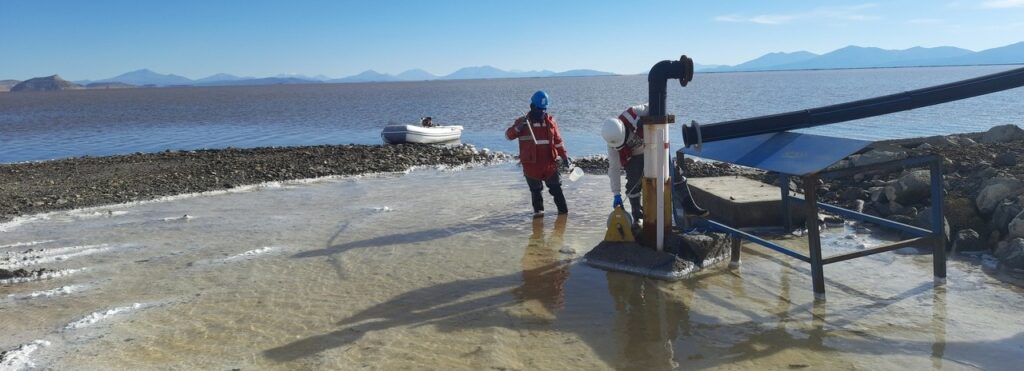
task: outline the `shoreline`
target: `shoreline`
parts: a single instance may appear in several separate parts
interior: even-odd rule
[[[231,189],[265,183],[338,176],[352,176],[378,173],[399,172],[422,166],[456,166],[479,163],[492,163],[511,160],[512,156],[503,153],[477,149],[471,145],[443,146],[406,144],[402,145],[326,145],[314,146],[211,149],[190,151],[171,151],[97,157],[83,157],[0,165],[0,223],[11,222],[14,218],[51,212],[158,199],[164,197]]]
[[[406,171],[420,166],[454,166],[515,161],[512,154],[479,150],[468,144],[453,146],[414,145],[350,145],[337,145],[172,151],[98,157],[84,157],[0,165],[0,224],[22,217],[51,212],[151,200],[172,196],[233,189],[265,183],[338,176],[348,176]],[[1013,124],[994,127],[986,132],[879,141],[833,166],[842,167],[935,153],[944,158],[944,210],[949,250],[972,253],[990,252],[1011,269],[1024,272],[1024,156],[1024,130]],[[928,187],[919,169],[895,169],[887,171],[872,171],[828,181],[818,191],[821,201],[847,208],[862,207],[865,213],[924,228],[928,227],[927,197],[922,197],[921,187]],[[689,177],[742,176],[771,184],[777,184],[777,175],[724,163],[688,160],[685,166]],[[576,164],[588,174],[606,174],[607,159],[599,155],[576,158]],[[793,183],[791,188],[802,193],[801,185]]]

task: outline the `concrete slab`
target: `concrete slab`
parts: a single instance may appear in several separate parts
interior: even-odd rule
[[[665,251],[659,252],[635,242],[615,242],[603,241],[583,257],[583,262],[594,267],[606,270],[623,272],[660,280],[675,281],[690,277],[706,268],[729,260],[732,255],[732,247],[735,240],[723,233],[693,233],[684,234],[672,233],[668,238]]]
[[[693,197],[697,204],[711,212],[711,219],[737,228],[756,227],[774,227],[783,225],[780,188],[772,185],[742,177],[733,176],[723,177],[689,178],[688,181]],[[791,213],[794,218],[794,225],[800,225],[803,221],[803,215],[798,208],[793,208]]]

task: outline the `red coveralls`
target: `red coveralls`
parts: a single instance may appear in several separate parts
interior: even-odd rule
[[[520,159],[526,179],[531,191],[532,201],[535,212],[540,212],[544,210],[541,192],[543,188],[541,182],[547,185],[549,192],[553,197],[559,213],[567,213],[567,205],[561,187],[561,183],[556,161],[556,157],[568,158],[555,118],[545,112],[540,112],[540,121],[529,117],[536,117],[537,113],[532,111],[527,116],[518,118],[506,131],[507,140],[519,140]]]

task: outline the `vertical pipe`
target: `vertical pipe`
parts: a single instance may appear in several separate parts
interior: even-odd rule
[[[820,233],[818,223],[817,189],[818,177],[813,174],[803,177],[804,183],[804,191],[806,215],[806,225],[808,232],[808,238],[811,270],[813,289],[816,301],[825,301],[825,292],[823,272],[823,261],[821,249]]]
[[[657,163],[656,204],[656,247],[658,252],[663,251],[664,245],[666,221],[665,214],[665,189],[666,177],[668,169],[666,160],[668,143],[667,138],[667,132],[664,125],[657,125],[656,133],[657,139],[654,145],[657,155]]]
[[[933,249],[933,270],[936,283],[944,283],[946,276],[946,271],[945,228],[943,206],[943,186],[942,163],[940,158],[936,158],[930,165],[931,197],[932,204],[931,211],[931,226],[935,242]]]

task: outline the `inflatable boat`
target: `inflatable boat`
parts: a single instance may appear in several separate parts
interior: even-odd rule
[[[391,144],[418,143],[427,144],[449,142],[460,139],[461,134],[463,130],[463,126],[454,125],[448,126],[439,126],[425,127],[420,125],[398,124],[389,124],[382,130],[381,137],[385,143]]]

